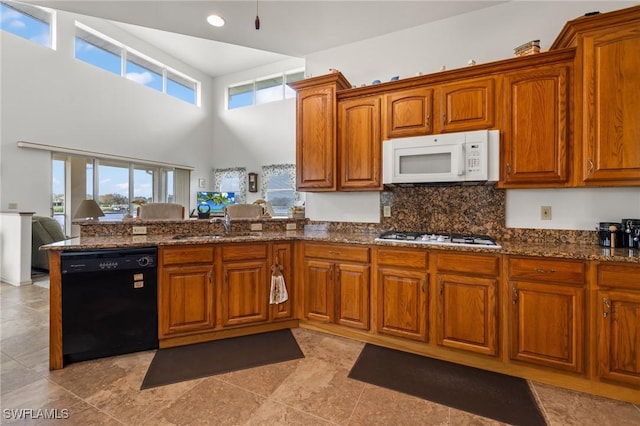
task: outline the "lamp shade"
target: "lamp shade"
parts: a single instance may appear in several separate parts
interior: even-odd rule
[[[95,219],[104,216],[103,212],[97,203],[94,200],[88,199],[82,201],[79,206],[74,216],[74,220],[89,219]]]

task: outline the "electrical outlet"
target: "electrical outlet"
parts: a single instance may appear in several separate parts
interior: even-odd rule
[[[12,210],[16,210],[18,208],[18,204],[16,203],[8,203],[8,209]]]
[[[541,215],[541,220],[550,220],[552,219],[551,206],[541,206],[540,217]]]
[[[391,207],[387,205],[383,206],[383,217],[391,217]]]
[[[252,223],[250,226],[251,231],[262,231],[262,224],[260,223]]]
[[[132,229],[132,234],[135,235],[145,235],[147,232],[147,227],[145,226],[133,226]]]
[[[296,230],[296,223],[287,223],[286,226],[286,230]]]

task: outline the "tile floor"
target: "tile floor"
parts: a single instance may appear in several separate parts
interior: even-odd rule
[[[45,278],[32,286],[16,287],[0,283],[1,414],[0,423],[5,424],[129,425],[469,425],[494,425],[498,422],[406,395],[349,379],[347,375],[362,347],[362,343],[302,329],[292,330],[306,358],[142,391],[138,390],[155,351],[150,351],[74,364],[58,371],[48,372],[48,282]],[[535,383],[531,383],[549,425],[607,426],[640,425],[640,407],[630,404]],[[13,409],[30,409],[34,419],[18,420],[12,417]],[[40,408],[68,419],[49,420],[37,419],[44,412]]]

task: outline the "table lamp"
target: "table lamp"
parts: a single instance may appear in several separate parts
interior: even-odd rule
[[[90,199],[84,199],[80,204],[74,216],[74,221],[87,220],[98,220],[96,219],[105,215],[99,206],[94,200]]]

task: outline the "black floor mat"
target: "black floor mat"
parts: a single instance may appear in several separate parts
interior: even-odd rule
[[[218,374],[301,358],[304,356],[289,328],[276,331],[213,341],[171,348],[161,349],[157,351],[149,367],[140,389],[145,389]]]
[[[367,343],[349,374],[350,378],[411,395],[454,408],[514,425],[529,426],[547,425],[525,379],[523,379],[386,348]]]

